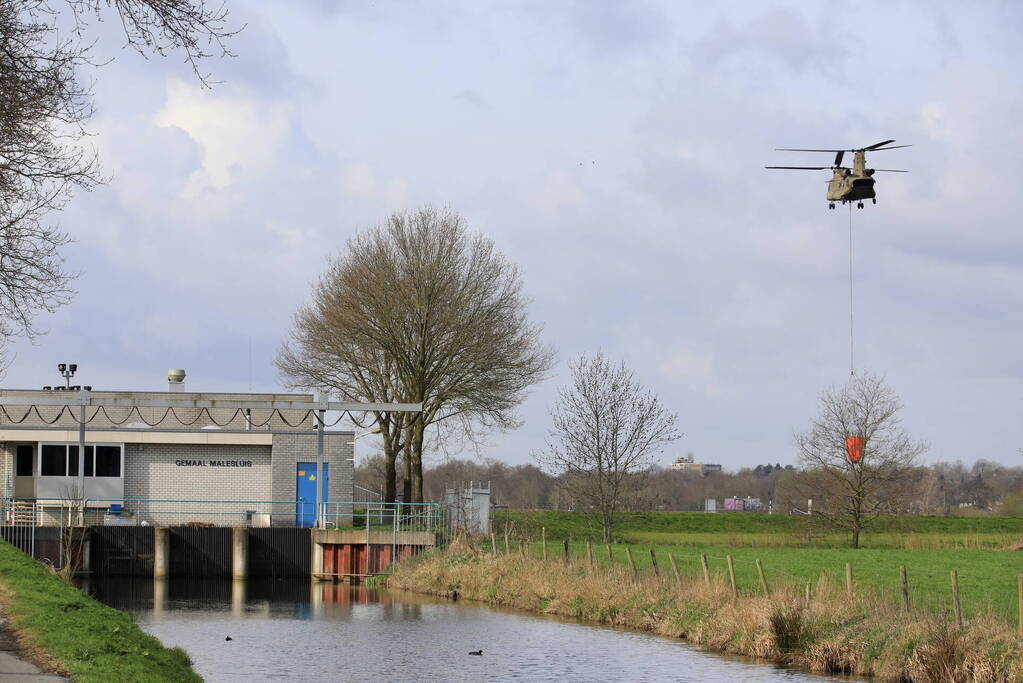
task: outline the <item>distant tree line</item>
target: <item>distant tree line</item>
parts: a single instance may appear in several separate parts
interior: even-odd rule
[[[706,498],[759,498],[766,504],[773,500],[775,512],[805,511],[806,500],[796,498],[789,484],[798,470],[791,465],[766,464],[702,476],[655,465],[637,476],[637,493],[625,502],[625,510],[660,510],[679,511],[702,510]],[[905,512],[932,515],[966,513],[984,511],[1023,516],[1023,467],[1010,467],[982,459],[969,464],[958,461],[918,467],[910,471],[919,496]],[[444,463],[425,467],[424,496],[429,501],[442,501],[445,488],[471,481],[490,481],[494,504],[515,509],[573,509],[577,503],[555,478],[533,464],[512,465],[496,460],[449,459]],[[382,491],[384,469],[383,456],[372,456],[361,460],[356,470],[356,484],[375,491]]]

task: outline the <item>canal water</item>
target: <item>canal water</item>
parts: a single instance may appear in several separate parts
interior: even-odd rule
[[[678,640],[414,595],[355,586],[304,581],[147,580],[121,577],[91,580],[84,588],[106,604],[132,613],[141,627],[168,646],[180,646],[190,654],[196,670],[208,681],[523,681],[556,680],[560,683],[586,681],[825,681],[824,677],[705,653]],[[468,654],[482,649],[482,657]]]

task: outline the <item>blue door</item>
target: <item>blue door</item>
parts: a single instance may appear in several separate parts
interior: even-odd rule
[[[296,526],[301,527],[312,527],[315,522],[315,506],[316,488],[314,462],[297,462],[296,479]],[[321,502],[326,502],[328,498],[329,485],[329,464],[324,462],[321,466]]]

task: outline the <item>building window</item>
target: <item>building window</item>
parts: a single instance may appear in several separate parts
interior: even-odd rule
[[[45,444],[41,446],[40,467],[40,476],[67,476],[67,445],[59,445]]]
[[[77,477],[79,473],[78,444],[42,444],[40,451],[40,476],[60,476]],[[87,445],[85,448],[84,477],[121,477],[123,445]]]
[[[34,446],[30,445],[18,445],[16,451],[16,461],[15,476],[32,476],[33,472]]]
[[[120,446],[97,446],[95,457],[95,476],[100,477],[121,477],[121,452],[122,450]]]

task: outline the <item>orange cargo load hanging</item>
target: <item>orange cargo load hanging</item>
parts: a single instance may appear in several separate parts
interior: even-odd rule
[[[850,462],[855,463],[861,459],[863,454],[863,445],[864,441],[862,437],[854,436],[846,438],[846,444],[847,456]]]

